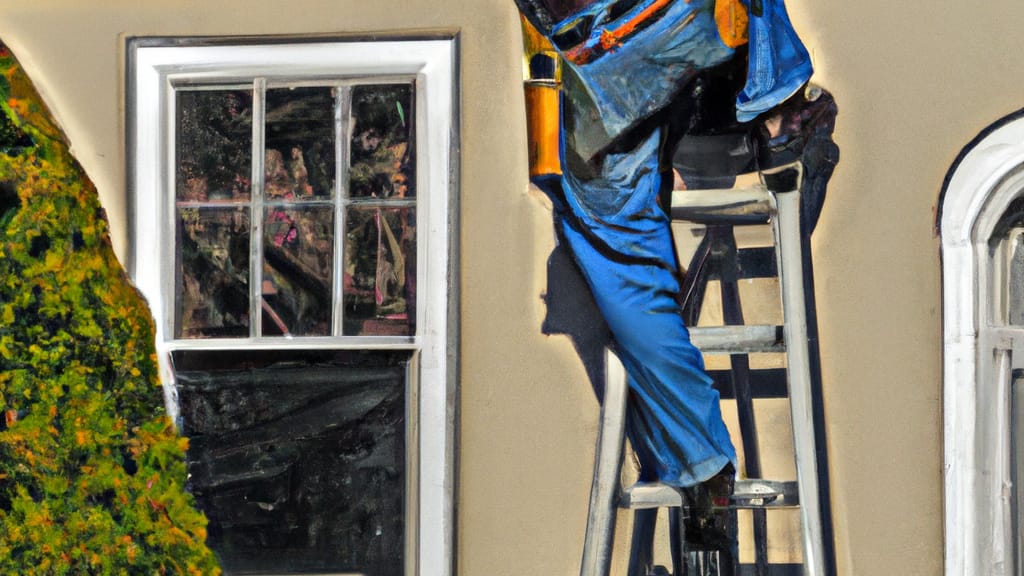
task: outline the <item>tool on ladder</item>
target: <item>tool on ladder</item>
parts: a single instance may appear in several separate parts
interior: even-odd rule
[[[688,190],[672,194],[671,219],[708,225],[706,251],[697,266],[719,266],[726,326],[690,328],[691,339],[704,354],[731,354],[733,390],[737,401],[745,459],[745,479],[737,480],[730,508],[735,528],[735,509],[753,509],[755,549],[754,575],[768,576],[766,512],[771,509],[799,507],[802,530],[804,576],[825,576],[824,542],[813,409],[800,213],[801,164],[797,163],[761,172],[761,183],[747,188],[720,190]],[[686,509],[678,489],[657,483],[639,484],[623,489],[619,481],[623,457],[627,379],[619,361],[609,351],[607,359],[605,396],[602,408],[581,576],[609,576],[616,508],[633,509],[636,516],[629,576],[648,576],[635,571],[646,570],[653,531],[653,512],[662,507]],[[786,375],[793,429],[797,482],[761,480],[747,353],[783,351],[786,355]],[[739,305],[735,271],[738,262],[732,226],[771,223],[783,314],[783,326],[745,325]],[[738,557],[706,550],[686,551],[678,521],[672,524],[674,576],[734,575],[739,573]],[[692,305],[686,312],[691,326],[695,317]],[[699,289],[692,282],[684,286],[684,293]],[[696,308],[704,295],[700,286]]]

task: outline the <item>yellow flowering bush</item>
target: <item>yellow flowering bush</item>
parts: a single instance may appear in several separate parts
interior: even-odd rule
[[[131,284],[111,250],[106,219],[94,187],[70,153],[65,139],[13,55],[0,43],[0,574],[217,574],[216,556],[206,547],[206,520],[184,488],[186,439],[179,436],[164,414],[154,351],[154,327],[143,298]]]

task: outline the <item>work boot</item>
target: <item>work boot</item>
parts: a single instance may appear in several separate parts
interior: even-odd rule
[[[735,483],[735,470],[731,464],[727,464],[720,472],[698,485],[681,490],[682,504],[680,511],[685,550],[710,550],[731,551],[735,546],[735,528],[732,521],[732,513],[729,506]]]

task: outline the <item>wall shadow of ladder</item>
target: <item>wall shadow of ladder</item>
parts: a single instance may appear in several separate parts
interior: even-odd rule
[[[694,326],[709,277],[721,280],[724,326],[690,328],[692,341],[705,354],[730,354],[732,393],[736,401],[744,459],[737,481],[732,516],[734,532],[738,508],[752,510],[755,564],[739,564],[739,557],[721,563],[717,552],[685,550],[677,513],[669,514],[673,576],[787,576],[794,574],[825,576],[834,572],[827,512],[822,509],[821,487],[823,447],[816,445],[818,433],[814,411],[817,370],[816,325],[812,326],[815,342],[809,347],[808,310],[814,323],[813,294],[806,294],[805,267],[809,266],[809,245],[801,232],[800,207],[801,164],[797,163],[761,172],[761,183],[750,187],[721,190],[691,190],[673,193],[671,219],[707,225],[707,231],[682,288],[689,297],[683,311],[689,325]],[[609,351],[606,355],[606,386],[601,412],[581,576],[609,576],[617,507],[635,511],[628,576],[648,576],[664,572],[649,572],[656,514],[659,507],[678,511],[683,499],[675,488],[657,483],[639,483],[624,488],[619,481],[623,463],[627,377],[617,358]],[[796,465],[796,482],[762,479],[748,353],[785,351],[785,382],[788,392]],[[767,223],[771,223],[775,266],[760,275],[778,276],[783,317],[783,325],[745,325],[736,284],[741,262],[732,227]],[[784,508],[799,508],[803,554],[803,565],[770,565],[767,556],[767,511]],[[778,371],[768,371],[768,377],[779,376]]]

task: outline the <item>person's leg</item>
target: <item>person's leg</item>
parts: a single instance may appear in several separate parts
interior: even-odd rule
[[[669,219],[656,203],[661,178],[658,172],[659,133],[657,129],[628,152],[604,156],[597,176],[583,181],[567,172],[563,179],[565,197],[564,236],[590,286],[597,303],[614,336],[616,350],[629,375],[630,393],[627,422],[629,436],[644,466],[644,476],[680,487],[692,486],[713,476],[735,459],[735,451],[721,417],[718,394],[704,368],[701,354],[691,343],[679,307],[679,283]]]

